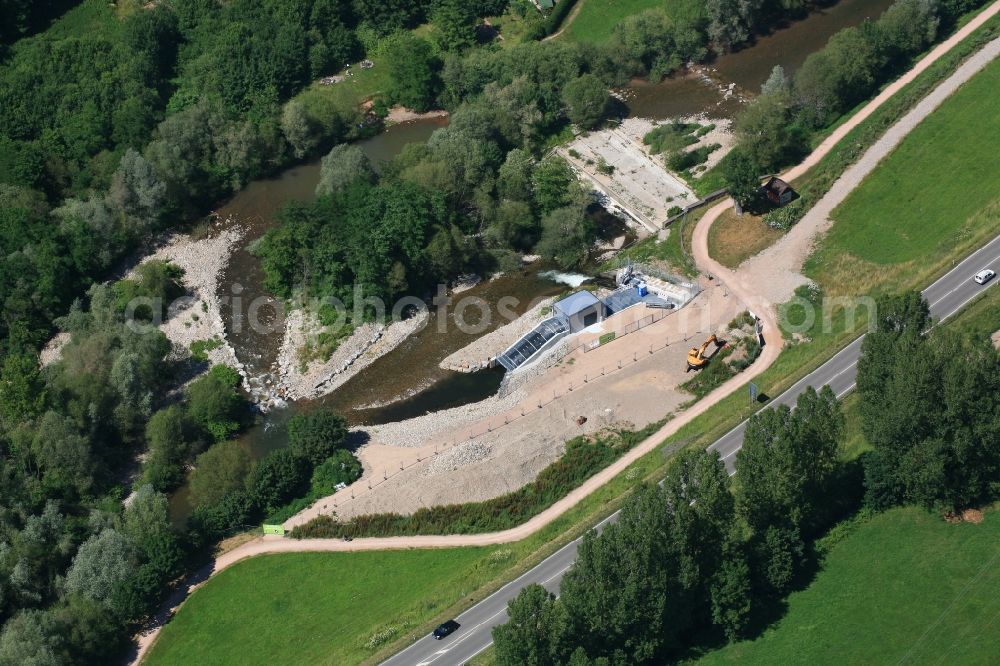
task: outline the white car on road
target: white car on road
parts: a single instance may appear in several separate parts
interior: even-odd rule
[[[981,285],[985,284],[994,278],[996,274],[993,270],[989,269],[985,269],[978,272],[974,277],[975,282]]]

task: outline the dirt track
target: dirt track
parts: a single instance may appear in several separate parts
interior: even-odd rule
[[[500,532],[474,535],[422,536],[356,539],[350,542],[324,539],[299,541],[274,537],[262,537],[221,555],[202,576],[197,576],[199,582],[243,559],[268,553],[332,551],[352,551],[415,548],[439,548],[496,544],[521,540],[541,529],[620,473],[637,459],[653,450],[667,437],[767,369],[780,354],[782,337],[777,328],[773,306],[765,297],[751,290],[749,280],[739,278],[709,257],[707,249],[708,229],[730,203],[716,205],[705,215],[695,229],[692,249],[697,264],[703,272],[718,276],[735,296],[745,302],[763,321],[765,338],[768,342],[758,360],[743,373],[731,379],[645,440],[620,459],[544,511],[520,526]],[[1000,1],[993,4],[922,59],[915,67],[889,86],[821,143],[802,163],[784,174],[785,179],[792,179],[802,174],[825,156],[836,143],[893,95],[949,50],[1000,11]],[[133,663],[140,661],[156,638],[160,624],[139,637]],[[924,116],[905,119],[904,135],[932,111],[936,104],[922,105]],[[930,97],[964,72],[961,68],[933,92]],[[193,585],[182,592],[188,593],[198,585]],[[178,606],[183,598],[174,600]]]

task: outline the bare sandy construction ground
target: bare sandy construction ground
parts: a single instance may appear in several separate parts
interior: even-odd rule
[[[639,118],[627,118],[616,128],[582,134],[571,143],[557,149],[557,153],[569,162],[584,180],[637,220],[649,232],[661,228],[668,216],[667,211],[674,206],[683,207],[695,202],[698,198],[682,178],[666,169],[663,155],[651,155],[643,140],[645,135],[663,122]],[[686,149],[690,151],[706,145],[719,144],[720,148],[710,153],[708,161],[697,169],[702,170],[715,165],[734,144],[729,121],[697,117],[677,119],[683,122],[698,122],[704,125],[714,124],[715,128]],[[614,169],[611,173],[602,173],[599,167],[605,165]]]
[[[559,360],[559,348],[553,349],[555,364],[538,372],[533,364],[514,372],[514,378],[525,372],[526,380],[505,396],[404,421],[366,428],[371,440],[357,452],[365,471],[361,480],[285,522],[289,529],[317,515],[335,512],[340,518],[385,511],[408,513],[425,506],[487,499],[516,489],[533,480],[538,472],[560,456],[568,439],[610,427],[640,428],[664,417],[692,398],[677,386],[692,376],[686,373],[686,352],[710,333],[719,331],[744,307],[721,286],[710,286],[686,307],[632,333],[621,335],[626,326],[657,311],[641,306],[630,308],[584,331],[564,349],[616,330],[618,339],[585,353],[580,348]]]

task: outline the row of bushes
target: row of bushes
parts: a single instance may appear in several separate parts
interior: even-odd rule
[[[581,436],[568,441],[563,456],[541,471],[534,481],[513,492],[486,501],[421,508],[412,515],[389,513],[358,516],[347,522],[339,522],[329,516],[320,516],[291,531],[292,538],[329,538],[432,534],[480,533],[507,529],[523,523],[550,506],[660,428],[664,421],[657,421],[637,431],[619,431],[595,438]]]

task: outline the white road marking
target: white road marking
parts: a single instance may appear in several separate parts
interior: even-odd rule
[[[834,363],[839,356],[850,353],[852,347],[859,344],[864,339],[863,334],[851,342],[818,368],[801,379],[780,395],[778,399],[795,391],[799,385],[810,381],[810,376],[820,372],[824,366]],[[417,666],[428,666],[465,639],[475,634],[476,630],[506,611],[506,604],[504,608],[465,632],[447,648],[436,652],[433,659],[418,663]],[[975,299],[1000,280],[995,280],[985,285],[955,307],[941,318],[942,322],[960,311],[971,301]],[[924,291],[928,291],[941,282],[949,275],[959,269],[969,270],[963,266],[971,260],[970,256],[961,262]],[[498,594],[506,588],[517,583],[522,579],[529,576],[546,561],[538,565],[482,601],[487,600]],[[827,385],[838,377],[856,367],[858,361],[854,361],[831,377],[825,384]],[[545,585],[561,575],[571,567],[572,562],[540,584]],[[616,517],[621,511],[616,511],[597,524],[593,529],[598,529]],[[470,655],[470,660],[491,646],[493,642],[490,635],[487,643]],[[849,386],[835,396],[838,400],[857,387],[853,381]],[[962,287],[963,283],[935,301],[929,307],[933,307]],[[579,538],[571,542],[549,557],[554,557],[564,550],[576,546],[580,540]],[[720,438],[717,442],[725,439],[745,424],[746,420],[734,427]],[[741,445],[721,459],[726,460],[738,453],[742,447]],[[999,236],[980,249],[980,251],[1000,240]],[[987,265],[1000,260],[1000,255],[989,261]],[[757,413],[769,407],[764,406]],[[415,647],[418,643],[413,643],[410,648]],[[395,656],[402,655],[405,650]],[[715,450],[714,444],[710,449]],[[735,470],[730,475],[735,475]],[[468,610],[474,610],[475,606]]]
[[[450,650],[455,648],[459,643],[474,635],[478,629],[506,611],[506,604],[503,609],[495,613],[491,616],[467,630],[463,635],[452,642],[451,643],[448,649]],[[426,666],[439,659],[443,652],[448,652],[444,650],[437,653],[434,658],[431,659],[418,666]]]
[[[845,395],[856,387],[856,382],[853,382],[852,384],[843,391],[835,396],[838,400],[842,398]]]
[[[470,654],[469,661],[470,661],[493,644],[492,640],[486,644],[478,650],[471,655]]]
[[[571,563],[541,583],[543,586],[562,574],[569,569],[573,564]]]
[[[963,287],[967,286],[966,282],[962,282],[957,286],[928,305],[931,309],[940,302],[949,296],[954,292]],[[991,265],[999,260],[1000,260],[1000,254],[987,262],[988,265]],[[993,281],[984,286],[987,287],[994,282]],[[955,268],[961,267],[961,263],[960,265]]]
[[[959,269],[964,267],[963,265],[969,262],[978,254],[986,250],[995,243],[1000,242],[1000,236],[997,236],[964,259],[960,261],[954,267],[928,287],[925,291],[928,291],[934,288],[934,286],[944,281],[953,273]]]

